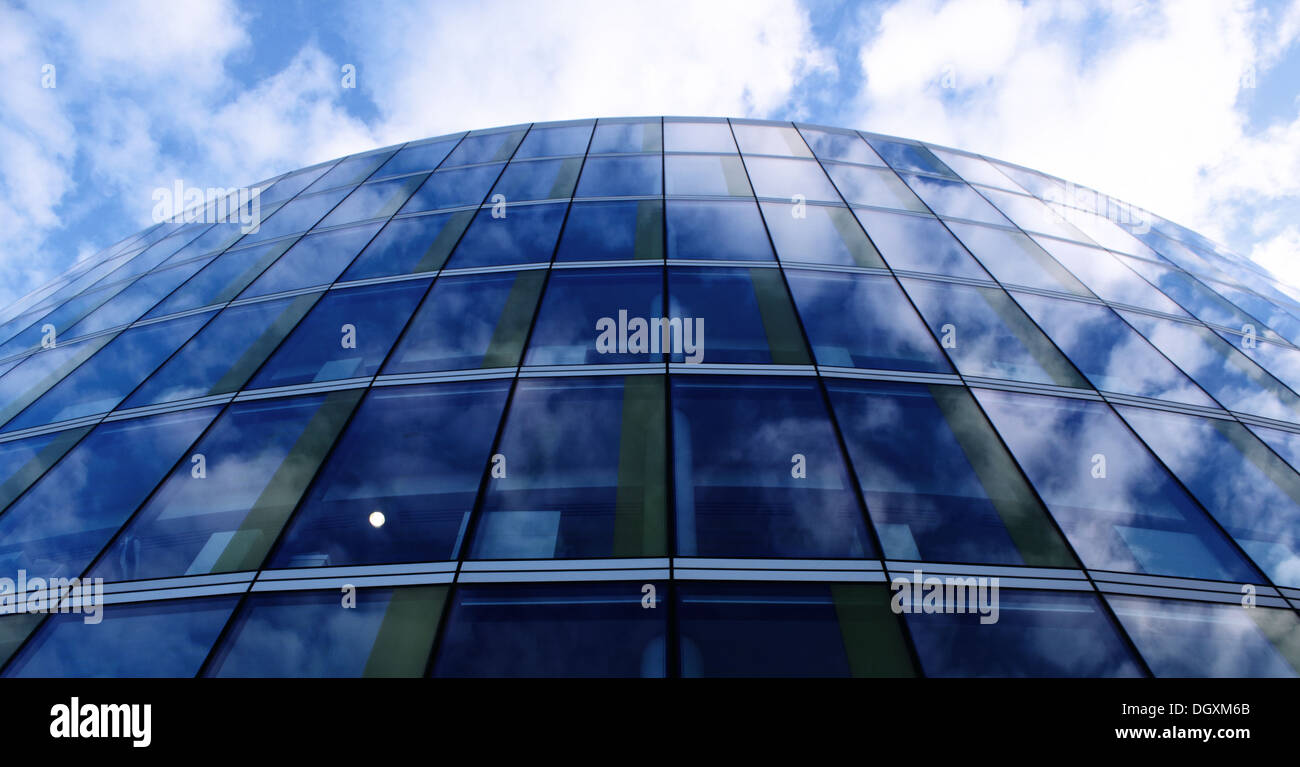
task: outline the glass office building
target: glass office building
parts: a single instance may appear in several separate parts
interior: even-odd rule
[[[295,171],[256,185],[257,229],[218,216],[225,199],[116,243],[0,313],[0,577],[14,581],[0,625],[3,676],[1297,676],[1300,667],[1300,291],[1196,233],[1050,176],[958,150],[832,127],[747,120],[640,118],[510,126],[411,142]],[[997,583],[998,615],[895,608],[893,580],[922,576]],[[104,579],[99,622],[88,621],[86,596],[47,592],[45,609],[24,590],[73,578]]]

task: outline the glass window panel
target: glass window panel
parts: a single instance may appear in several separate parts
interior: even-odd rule
[[[211,318],[212,314],[206,313],[130,329],[117,336],[98,353],[57,383],[39,399],[3,427],[0,431],[8,432],[110,411]]]
[[[505,458],[508,474],[488,481],[470,552],[474,559],[565,559],[660,556],[666,555],[665,404],[663,376],[639,376],[566,379],[523,379],[517,384],[497,451]]]
[[[705,152],[736,153],[737,149],[729,126],[727,122],[689,122],[665,121],[663,125],[665,150],[671,152]]]
[[[478,206],[483,201],[501,173],[503,165],[496,164],[462,169],[442,170],[431,174],[422,186],[416,191],[402,208],[400,212],[404,213],[471,206]]]
[[[749,197],[753,194],[742,163],[738,155],[669,155],[664,158],[666,181],[666,193],[670,195],[692,195]]]
[[[541,269],[523,272],[443,277],[437,280],[381,372],[391,374],[457,369],[505,367],[517,365],[546,274]]]
[[[127,408],[238,391],[316,302],[320,294],[307,295],[231,307],[223,311],[197,334],[128,398],[122,407]]]
[[[1300,339],[1300,319],[1276,304],[1254,293],[1216,282],[1207,285],[1236,305],[1274,330],[1288,341],[1295,343]],[[1260,330],[1256,326],[1256,334]]]
[[[740,260],[773,261],[773,255],[758,208],[754,203],[737,201],[696,201],[670,200],[667,204],[667,228],[668,258],[679,259]]]
[[[1121,261],[1149,280],[1166,295],[1173,299],[1199,319],[1239,330],[1248,324],[1255,326],[1257,334],[1279,340],[1278,336],[1266,328],[1257,325],[1254,320],[1191,276],[1183,272],[1141,260],[1119,257]]]
[[[126,283],[121,285],[100,290],[73,298],[42,317],[0,347],[0,357],[7,356],[35,349],[45,343],[48,338],[55,340],[82,318],[103,304],[126,287]],[[53,337],[50,333],[49,327],[53,327]]]
[[[474,133],[464,138],[447,158],[441,167],[447,168],[456,166],[490,162],[504,162],[512,156],[525,134],[525,128],[487,133]]]
[[[184,265],[146,275],[70,328],[66,336],[72,338],[132,323],[205,265],[206,261],[199,260]]]
[[[1287,421],[1300,421],[1300,398],[1243,353],[1205,327],[1161,319],[1122,310],[1121,315],[1208,393],[1227,409]]]
[[[931,386],[829,379],[826,385],[869,511],[887,559],[989,563],[1073,568],[1078,565],[1014,462],[966,389],[948,386]]]
[[[1093,569],[1257,583],[1261,579],[1186,492],[1105,403],[976,389],[972,390],[1085,565]]]
[[[164,316],[197,308],[226,302],[234,298],[294,243],[291,239],[274,243],[229,251],[220,255],[175,291],[146,315],[146,319]]]
[[[461,139],[457,138],[408,145],[399,151],[372,175],[377,179],[417,172],[434,170]]]
[[[482,208],[453,252],[447,267],[452,269],[513,264],[550,262],[568,204],[555,204],[508,206],[501,215],[494,215],[495,207]]]
[[[949,373],[954,372],[931,335],[893,279],[887,276],[859,274],[841,274],[819,271],[787,270],[786,277],[819,365],[825,366]]]
[[[213,598],[105,605],[99,623],[87,623],[84,615],[73,613],[52,615],[29,643],[5,670],[5,677],[48,677],[52,678],[93,677],[116,678],[167,677],[192,677],[197,673],[238,602],[238,595]]]
[[[462,585],[454,593],[433,671],[435,677],[662,677],[666,675],[666,604],[667,584],[656,583],[656,610],[642,607],[642,581],[629,582],[526,585]]]
[[[344,390],[322,395],[232,404],[193,448],[194,454],[204,457],[201,464],[183,460],[106,550],[91,571],[91,576],[116,581],[253,570],[258,569],[362,394],[361,390]]]
[[[396,275],[435,271],[443,266],[455,245],[473,218],[474,211],[459,211],[452,213],[425,215],[391,220],[340,277],[340,282]]]
[[[360,226],[310,234],[298,240],[287,252],[268,268],[241,294],[239,298],[249,298],[318,285],[326,285],[334,282],[360,251],[378,233],[381,223],[373,223]]]
[[[35,482],[58,460],[90,431],[90,427],[82,427],[0,443],[0,511],[5,508]]]
[[[1300,624],[1293,611],[1261,607],[1245,610],[1236,605],[1134,597],[1106,596],[1118,619],[1155,675],[1159,677],[1296,677],[1300,668]]]
[[[564,365],[662,362],[661,339],[652,337],[664,312],[662,268],[618,268],[607,270],[556,270],[551,274],[525,357],[526,365]]]
[[[1189,316],[1179,306],[1106,251],[1073,243],[1047,238],[1036,238],[1037,242],[1089,288],[1097,296],[1108,301],[1136,306],[1179,316]]]
[[[885,264],[849,209],[840,207],[762,202],[760,207],[780,260],[787,263],[818,263],[853,266],[884,268]]]
[[[661,158],[657,155],[638,156],[589,157],[583,166],[576,197],[604,197],[660,195],[663,190]]]
[[[1005,292],[997,288],[969,286],[904,278],[901,282],[931,329],[963,375],[982,376],[1082,388],[1088,388],[1088,384],[1062,354]]]
[[[1062,187],[1059,182],[1044,175],[1036,172],[998,162],[997,167],[1006,175],[1016,182],[1020,187],[1039,198],[1048,199],[1064,199]]]
[[[1051,210],[1041,201],[1034,198],[993,189],[985,189],[981,192],[1009,219],[1022,229],[1084,243],[1092,244],[1088,238]]]
[[[33,577],[78,577],[101,550],[216,415],[220,408],[205,408],[101,424],[0,516],[0,568],[12,574],[23,568]]]
[[[774,155],[811,158],[812,154],[795,128],[789,125],[762,125],[737,122],[732,122],[732,128],[741,151],[747,154]]]
[[[1107,307],[1079,302],[1054,299],[1023,293],[1014,293],[1015,300],[1053,340],[1096,388],[1102,391],[1168,400],[1215,408],[1215,403],[1181,371]]]
[[[682,677],[874,677],[913,676],[915,672],[897,618],[889,611],[889,594],[882,586],[858,584],[753,583],[707,583],[683,582],[677,585],[676,616],[680,632],[680,669]]]
[[[212,226],[203,234],[175,254],[164,263],[168,265],[176,264],[195,256],[223,251],[238,240],[245,233],[240,230],[246,225],[233,223],[225,224],[218,223]],[[261,204],[261,214],[265,217],[277,209],[264,201]]]
[[[420,586],[403,588],[357,589],[353,606],[343,608],[338,590],[255,594],[242,606],[204,675],[219,677],[421,677],[425,672],[446,595],[446,586]]]
[[[991,224],[1010,225],[1009,221],[994,208],[971,187],[959,181],[907,174],[902,174],[902,178],[936,215],[946,217],[972,220]]]
[[[985,280],[989,279],[988,275],[942,224],[935,218],[901,215],[879,211],[858,209],[853,211],[885,260],[893,268]]]
[[[851,204],[906,210],[923,213],[927,212],[927,208],[894,172],[886,168],[869,167],[836,163],[825,163],[824,167],[845,200]]]
[[[663,146],[661,125],[659,119],[642,122],[624,122],[598,121],[588,153],[652,152],[657,153],[662,151]]]
[[[1248,428],[1294,468],[1300,466],[1300,434],[1282,430],[1254,425],[1250,425]]]
[[[877,556],[865,526],[861,505],[852,483],[817,382],[761,376],[731,378],[690,375],[673,377],[671,393],[677,547],[678,556],[729,557],[858,558]]]
[[[349,186],[363,181],[382,165],[393,155],[393,151],[382,151],[374,153],[346,158],[340,161],[331,168],[305,191],[312,193],[341,186]]]
[[[982,158],[965,155],[933,148],[932,153],[951,169],[955,171],[969,183],[987,185],[1003,189],[1015,189],[1016,185],[1008,177]]]
[[[257,230],[249,232],[238,242],[241,246],[304,231],[309,230],[343,199],[352,189],[345,188],[306,197],[298,197],[278,209],[263,220]]]
[[[669,269],[670,318],[681,319],[681,348],[677,348],[677,328],[671,328],[673,348],[672,361],[755,364],[810,364],[811,360],[798,325],[798,320],[779,271],[765,268],[679,268]]]
[[[949,229],[989,272],[1001,282],[1008,285],[1021,285],[1093,297],[1088,289],[1029,237],[1020,232],[946,221]]]
[[[806,200],[838,202],[841,198],[827,177],[820,164],[813,160],[804,160],[789,158],[757,157],[747,157],[744,162],[756,194],[761,197],[771,197],[792,200],[799,196]]]
[[[281,178],[263,191],[259,196],[263,204],[283,202],[296,195],[330,170],[332,164],[326,163],[316,167],[292,173]]]
[[[586,124],[545,127],[535,125],[527,134],[515,155],[516,158],[550,157],[585,154],[594,127],[590,122]]]
[[[804,128],[800,128],[800,132],[812,150],[819,159],[871,165],[884,166],[884,162],[868,144],[857,133]]]
[[[429,286],[431,280],[426,279],[330,291],[320,300],[252,380],[247,388],[265,388],[374,375]]]
[[[663,202],[656,200],[634,201],[574,202],[570,208],[556,256],[556,261],[587,261],[637,259],[662,259],[664,255],[664,235]]]
[[[955,174],[926,147],[907,143],[886,140],[881,138],[870,138],[869,142],[879,155],[885,159],[891,166],[899,170],[931,173],[956,178]]]
[[[571,196],[582,165],[582,158],[566,158],[566,159],[531,161],[524,162],[514,161],[509,164],[492,190],[492,199],[495,203],[497,194],[503,196],[506,202],[533,200],[566,199]]]
[[[1157,254],[1130,234],[1126,230],[1109,218],[1074,207],[1053,203],[1049,207],[1087,235],[1092,240],[1102,247],[1115,252],[1144,257],[1154,260],[1160,258]],[[1107,206],[1107,199],[1094,197],[1091,201],[1094,206]],[[1081,202],[1089,202],[1086,196]]]
[[[999,593],[998,621],[982,624],[980,613],[950,614],[921,612],[919,605],[905,617],[926,676],[937,677],[1137,677],[1146,676],[1096,595],[1055,591],[1030,591],[1003,589]]]
[[[1238,422],[1121,406],[1118,410],[1139,435],[1275,584],[1300,587],[1300,476]]]
[[[53,349],[41,352],[28,357],[0,378],[0,422],[8,421],[33,402],[111,340],[114,336],[106,334],[94,338],[59,345]]]
[[[347,224],[375,218],[388,218],[402,206],[424,179],[417,176],[365,184],[359,186],[321,221],[320,228]]]
[[[292,568],[449,560],[457,558],[489,456],[510,383],[507,379],[482,382],[372,388],[317,478],[270,560],[271,568]]]

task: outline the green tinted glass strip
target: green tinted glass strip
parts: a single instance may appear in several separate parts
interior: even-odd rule
[[[4,509],[24,492],[84,436],[93,428],[87,425],[81,428],[66,430],[57,434],[52,441],[39,451],[31,459],[0,486],[0,510]]]
[[[0,618],[0,666],[4,665],[23,643],[32,632],[38,627],[45,616],[39,613],[21,613]]]
[[[582,163],[582,157],[572,157],[562,161],[555,180],[548,194],[548,199],[567,199],[572,196]]]
[[[624,379],[623,409],[621,422],[617,493],[616,497],[613,556],[664,556],[667,552],[666,499],[666,459],[665,416],[666,382],[664,376],[629,376]]]
[[[968,390],[959,386],[929,386],[931,394],[1026,564],[1030,566],[1077,568],[1078,564],[1009,454],[982,413]]]
[[[1039,265],[1041,269],[1054,279],[1065,292],[1087,297],[1094,297],[1093,293],[1058,262],[1025,235],[1015,235],[1011,239],[1024,255]]]
[[[642,151],[647,152],[662,152],[663,147],[662,136],[662,127],[659,122],[643,123]]]
[[[481,368],[512,367],[518,365],[527,334],[535,312],[546,275],[545,270],[529,270],[518,273],[507,299],[482,362]]]
[[[1253,464],[1296,503],[1300,506],[1300,475],[1285,461],[1279,457],[1239,422],[1214,419],[1207,419],[1215,429],[1227,439]]]
[[[394,590],[363,672],[363,677],[422,677],[431,650],[446,600],[447,586],[419,586]]]
[[[890,611],[890,591],[883,586],[862,584],[832,584],[830,588],[851,673],[855,677],[910,677],[916,675],[897,616]]]
[[[1006,293],[997,288],[975,288],[1003,322],[1006,328],[1017,337],[1040,367],[1051,379],[1053,383],[1059,386],[1086,389],[1092,388],[1033,322]]]
[[[1279,653],[1296,672],[1300,675],[1300,620],[1292,610],[1257,607],[1245,610]]]
[[[224,303],[234,299],[238,295],[290,247],[298,241],[294,238],[283,240],[267,248],[267,252],[222,289],[208,304]]]
[[[0,410],[0,425],[7,422],[44,394],[86,360],[116,337],[120,333],[113,333],[80,342],[80,347],[74,355]],[[35,355],[27,361],[34,361]],[[50,353],[46,351],[37,354]]]
[[[292,331],[320,297],[323,293],[312,293],[299,296],[293,299],[262,334],[253,342],[206,394],[210,395],[233,392],[241,388],[288,334]]]
[[[257,569],[262,563],[291,513],[364,392],[361,388],[332,392],[325,396],[321,405],[260,495],[236,532],[213,566],[211,572],[234,572]]]
[[[858,266],[869,267],[886,268],[885,263],[875,247],[865,234],[851,211],[846,208],[833,207],[825,209],[836,230]]]
[[[467,227],[472,221],[476,211],[468,210],[450,214],[445,220],[442,228],[432,242],[412,271],[414,273],[439,270],[444,266],[454,247]]]
[[[663,259],[664,252],[663,203],[657,200],[642,201],[637,204],[637,218],[634,251],[634,259]]]
[[[521,129],[508,133],[503,143],[492,158],[491,162],[503,162],[509,160],[513,155],[525,134],[527,130]]]
[[[429,174],[422,174],[407,179],[395,188],[384,205],[372,218],[389,218],[401,207],[414,192],[417,187],[424,182]]]
[[[799,327],[796,316],[779,269],[754,268],[749,270],[754,287],[762,322],[771,353],[773,364],[783,364],[800,365],[811,364],[811,360]]]
[[[718,158],[729,195],[747,197],[753,195],[744,166],[738,156],[722,156]]]

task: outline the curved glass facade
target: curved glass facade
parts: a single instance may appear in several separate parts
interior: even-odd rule
[[[105,250],[0,313],[0,590],[0,676],[1300,676],[1300,292],[1192,231],[1047,175],[965,152],[856,131],[789,123],[695,118],[623,118],[514,126],[412,142],[307,168],[256,185],[260,227],[200,219],[160,223]],[[103,579],[98,621],[75,610],[93,603],[60,579]],[[953,610],[954,583],[987,599]],[[932,579],[946,587],[933,605],[924,591]]]

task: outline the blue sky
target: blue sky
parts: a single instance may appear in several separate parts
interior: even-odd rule
[[[151,223],[155,188],[243,186],[278,173],[360,150],[453,131],[537,120],[639,114],[700,114],[806,120],[912,137],[976,151],[1060,175],[1185,224],[1260,262],[1295,285],[1300,277],[1300,0],[1021,2],[1016,0],[611,2],[280,2],[81,3],[0,1],[0,306],[37,286],[79,259]],[[342,88],[342,66],[356,67],[356,89]]]

